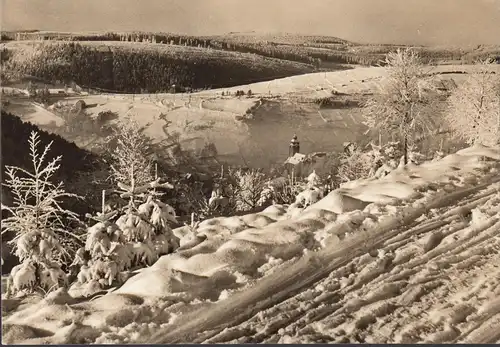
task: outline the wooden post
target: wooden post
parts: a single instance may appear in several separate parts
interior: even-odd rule
[[[102,211],[101,211],[103,215],[105,212],[105,195],[106,191],[104,188],[102,191]]]
[[[191,214],[191,226],[194,226],[195,222],[194,223],[195,218],[195,214],[193,211]]]

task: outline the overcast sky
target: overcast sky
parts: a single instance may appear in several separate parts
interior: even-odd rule
[[[384,43],[435,44],[467,45],[474,44],[500,44],[500,0],[0,0],[2,4],[2,30],[27,29],[70,31],[131,30],[176,32],[190,34],[218,34],[233,31],[283,32],[330,35],[361,42]]]

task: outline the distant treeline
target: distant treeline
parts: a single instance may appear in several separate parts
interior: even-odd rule
[[[320,67],[322,62],[345,64],[353,64],[372,65],[378,63],[381,57],[359,56],[342,51],[345,44],[343,40],[332,38],[315,39],[309,43],[313,46],[306,44],[294,44],[276,43],[272,41],[264,41],[250,42],[246,39],[240,40],[238,36],[216,36],[198,37],[174,34],[148,33],[143,32],[122,34],[118,33],[89,34],[65,34],[45,32],[41,33],[29,33],[23,34],[23,39],[39,40],[97,41],[120,41],[143,42],[204,48],[243,53],[252,53],[267,57],[310,64]],[[334,48],[328,51],[324,48]]]
[[[309,65],[275,60],[253,55],[244,55],[231,52],[206,51],[192,48],[178,47],[158,47],[152,44],[143,49],[138,49],[132,44],[112,44],[94,45],[89,43],[61,42],[47,42],[38,44],[33,48],[35,52],[27,58],[22,51],[20,59],[12,58],[6,65],[10,71],[16,74],[33,76],[48,81],[63,81],[67,83],[73,82],[91,88],[98,88],[131,93],[152,92],[168,92],[175,86],[177,91],[185,91],[191,89],[198,89],[227,87],[311,72],[315,69]]]
[[[23,34],[18,38],[37,40],[103,41],[121,41],[144,42],[195,47],[245,53],[252,53],[267,57],[311,64],[319,68],[326,66],[330,67],[334,64],[353,64],[370,66],[380,64],[387,53],[403,46],[399,45],[367,45],[357,44],[333,37],[311,36],[278,36],[269,38],[256,36],[240,35],[210,36],[193,36],[165,33],[136,32],[132,33],[117,33],[111,32],[100,34],[65,34],[54,32],[32,32]],[[445,48],[416,47],[425,63],[453,60],[459,60],[465,63],[472,63],[480,59],[500,57],[500,49],[479,49],[473,48],[465,50],[461,49]]]

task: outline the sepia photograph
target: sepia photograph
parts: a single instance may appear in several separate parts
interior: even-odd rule
[[[500,344],[500,0],[0,0],[1,176],[1,343],[26,345],[105,344]]]

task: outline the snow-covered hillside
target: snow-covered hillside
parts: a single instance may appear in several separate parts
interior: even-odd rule
[[[179,134],[179,140],[184,148],[202,150],[207,144],[215,145],[220,160],[233,165],[249,165],[253,167],[266,168],[281,164],[288,156],[288,143],[295,132],[301,141],[301,149],[304,153],[342,151],[344,141],[358,142],[367,129],[364,124],[359,107],[337,108],[323,108],[311,101],[319,98],[332,97],[332,91],[354,97],[364,94],[378,93],[387,76],[387,69],[383,67],[360,67],[349,70],[306,74],[229,88],[209,90],[195,93],[118,95],[114,94],[82,95],[61,98],[61,104],[73,105],[80,99],[88,106],[85,111],[91,119],[96,119],[100,112],[114,112],[118,118],[109,122],[126,122],[131,116],[142,126],[146,126],[146,134],[157,142],[166,139],[165,127],[168,123],[168,134]],[[65,132],[65,121],[55,109],[46,109],[33,105],[29,99],[11,96],[21,91],[5,88],[9,95],[10,104],[5,107],[5,111],[18,115],[21,119],[32,122],[47,131],[55,131],[84,148],[97,135],[93,132],[83,131]],[[442,74],[436,79],[453,80],[458,84],[467,78],[474,69],[474,65],[427,66],[426,71],[430,74]],[[252,97],[234,97],[237,90],[252,91]],[[500,74],[500,65],[493,65],[489,69]]]
[[[190,343],[194,342],[225,343],[262,342],[273,343],[356,342],[379,343],[443,342],[494,343],[500,341],[500,306],[498,302],[500,274],[500,148],[473,146],[437,161],[399,168],[383,178],[350,182],[305,209],[283,206],[272,206],[260,213],[236,217],[211,219],[201,223],[193,236],[186,227],[174,230],[175,235],[186,242],[176,253],[161,257],[153,266],[142,270],[113,292],[90,299],[75,299],[62,289],[41,300],[34,298],[2,300],[4,343]]]

